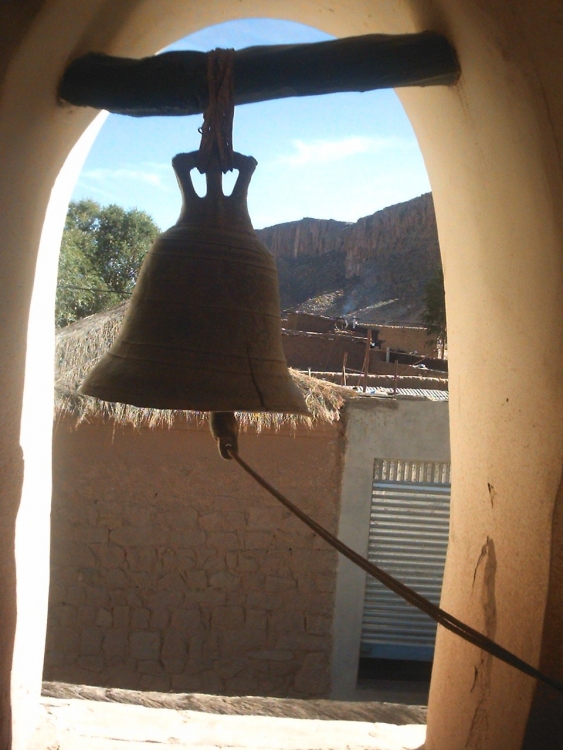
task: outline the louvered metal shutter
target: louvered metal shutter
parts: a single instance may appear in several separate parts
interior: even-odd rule
[[[435,603],[439,603],[449,529],[450,463],[375,459],[368,558],[373,562]],[[428,660],[433,658],[436,624],[426,615],[405,602],[368,575],[366,587],[360,655],[374,658]]]

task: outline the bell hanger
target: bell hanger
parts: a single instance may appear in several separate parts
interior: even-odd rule
[[[176,155],[172,162],[184,200],[178,222],[157,238],[144,260],[123,324],[113,345],[85,379],[80,392],[105,400],[152,408],[220,412],[240,411],[309,414],[303,396],[289,373],[282,346],[278,280],[274,259],[255,234],[247,208],[247,191],[257,163],[254,158],[235,153],[225,129],[225,119],[216,109],[206,118],[200,151]],[[222,194],[222,172],[235,168],[240,173],[230,196]],[[196,193],[190,176],[194,167],[206,174],[207,192],[202,198]],[[224,57],[220,57],[219,84],[229,78]],[[216,94],[210,97],[210,107],[222,99],[220,84]]]

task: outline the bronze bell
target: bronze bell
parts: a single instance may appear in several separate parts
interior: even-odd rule
[[[248,186],[256,165],[256,159],[234,153],[234,165],[239,174],[231,196],[224,196],[222,189],[222,174],[219,166],[207,171],[207,194],[202,198],[195,193],[190,174],[196,164],[197,152],[175,155],[172,163],[183,195],[183,207],[178,222],[157,238],[144,260],[122,328],[110,349],[88,375],[80,392],[108,401],[161,409],[298,413],[308,414],[304,398],[290,376],[282,347],[277,272],[273,258],[254,233],[246,203]]]

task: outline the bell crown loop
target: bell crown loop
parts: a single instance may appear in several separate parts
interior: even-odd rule
[[[182,208],[176,226],[198,225],[212,223],[218,229],[255,234],[248,210],[247,201],[248,187],[258,162],[252,157],[233,152],[233,168],[239,172],[235,185],[230,195],[224,195],[222,187],[222,170],[218,160],[212,161],[206,172],[206,194],[200,197],[195,190],[191,176],[192,170],[198,168],[198,160],[199,152],[179,153],[171,161],[182,195]]]

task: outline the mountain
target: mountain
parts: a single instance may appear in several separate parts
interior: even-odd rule
[[[275,257],[278,267],[282,309],[295,309],[329,315],[353,315],[361,321],[383,323],[420,323],[426,284],[440,263],[439,247],[432,195],[428,193],[409,201],[386,208],[352,223],[307,218],[258,230],[257,234]]]

